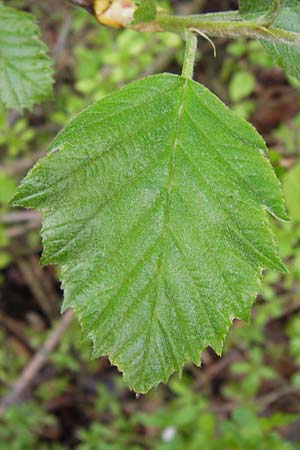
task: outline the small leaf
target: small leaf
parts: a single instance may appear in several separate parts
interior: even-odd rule
[[[144,22],[148,22],[155,19],[156,13],[156,0],[141,0],[139,3],[134,15],[134,22],[137,23]]]
[[[283,68],[293,76],[300,80],[300,2],[297,0],[286,0],[283,5],[276,20],[272,26],[284,30],[299,33],[299,42],[294,44],[280,43],[274,43],[268,40],[261,39],[261,42],[271,55],[275,57],[281,67]],[[253,19],[266,13],[272,4],[272,0],[266,0],[262,2],[261,0],[240,0],[240,11],[246,18]]]
[[[0,102],[7,108],[13,108],[21,111],[24,107],[31,108],[33,103],[40,102],[51,95],[52,87],[52,75],[51,62],[46,53],[46,46],[39,38],[40,33],[32,15],[5,6],[0,2]]]
[[[137,81],[95,104],[73,119],[54,141],[47,156],[37,163],[27,176],[14,197],[13,204],[43,211],[43,264],[61,264],[63,288],[65,292],[64,309],[73,306],[86,334],[93,340],[95,356],[108,354],[112,362],[122,370],[131,388],[138,392],[146,392],[160,381],[167,381],[171,373],[181,370],[184,362],[189,361],[199,364],[201,351],[210,345],[220,354],[225,335],[234,317],[248,320],[250,307],[260,289],[262,268],[284,270],[269,225],[266,210],[277,217],[286,218],[279,184],[266,157],[266,148],[262,139],[250,125],[237,117],[218,99],[204,87],[188,79],[164,73]]]

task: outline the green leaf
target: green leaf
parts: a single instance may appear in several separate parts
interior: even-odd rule
[[[267,159],[264,141],[249,124],[235,116],[225,105],[204,87],[191,80],[168,74],[161,74],[135,82],[95,104],[74,118],[53,142],[49,154],[30,171],[13,199],[13,204],[43,211],[43,264],[58,264],[62,266],[61,276],[65,293],[64,308],[74,307],[86,333],[94,342],[94,356],[108,354],[112,362],[122,370],[131,388],[138,392],[146,392],[160,381],[166,382],[170,374],[181,369],[186,360],[199,364],[201,351],[209,345],[220,354],[225,335],[234,317],[248,320],[250,307],[260,286],[262,268],[284,270],[269,225],[266,210],[282,219],[286,218],[279,184]]]
[[[3,171],[0,171],[0,212],[2,207],[7,205],[15,191],[16,187],[16,183],[14,179]]]
[[[300,39],[298,44],[276,43],[266,40],[261,40],[262,43],[272,56],[275,57],[281,67],[282,67],[293,76],[300,80]],[[278,16],[273,25],[276,28],[294,32],[300,33],[300,4],[299,0],[286,0],[281,8]],[[261,0],[240,0],[240,10],[241,14],[248,18],[252,19],[267,13],[272,4],[272,0],[266,0],[262,2]]]
[[[141,0],[138,4],[138,6],[134,14],[134,23],[147,22],[155,19],[156,13],[156,0]]]
[[[50,96],[52,89],[52,75],[51,62],[46,53],[46,46],[39,38],[40,33],[32,15],[5,6],[0,2],[0,102],[7,108],[13,108],[21,111],[24,107],[31,108],[34,103],[39,102]]]
[[[230,81],[229,88],[229,95],[231,100],[235,102],[242,100],[242,99],[251,95],[255,87],[256,81],[254,77],[250,72],[244,71],[237,71],[235,73]]]
[[[268,11],[272,4],[273,0],[263,0],[265,1],[257,0],[240,0],[240,7],[239,9],[241,14],[245,16],[252,17],[256,17],[264,14]]]
[[[296,164],[285,174],[284,178],[283,183],[286,200],[287,207],[289,214],[290,219],[295,222],[300,223],[300,164]]]

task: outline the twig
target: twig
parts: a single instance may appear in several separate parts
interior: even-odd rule
[[[210,366],[205,370],[201,374],[202,376],[198,378],[195,382],[193,387],[197,390],[201,389],[208,383],[213,379],[217,377],[221,372],[223,372],[228,365],[237,360],[241,359],[241,354],[237,351],[232,351],[232,352],[218,360],[217,362]]]
[[[283,397],[291,395],[295,395],[299,394],[299,387],[293,386],[284,386],[260,397],[257,397],[249,401],[249,405],[255,405],[260,413],[261,414],[273,403],[279,400]],[[208,411],[212,411],[216,414],[221,415],[226,415],[230,414],[233,410],[237,408],[238,402],[232,401],[216,406],[213,405],[206,410]]]
[[[7,333],[14,337],[23,348],[30,357],[34,354],[34,351],[32,347],[22,332],[22,327],[21,323],[17,320],[13,319],[9,316],[0,314],[0,325]]]
[[[285,307],[284,308],[280,317],[281,318],[288,316],[297,311],[300,310],[300,305],[299,301],[297,302],[292,302]]]
[[[39,151],[35,153],[34,153],[29,157],[17,160],[15,163],[8,165],[0,165],[0,171],[12,176],[19,174],[23,174],[27,170],[32,167],[33,164],[39,159],[44,156],[46,152],[44,151]]]
[[[63,316],[60,321],[47,338],[45,342],[32,359],[12,386],[11,390],[8,395],[4,397],[0,405],[0,417],[2,417],[9,406],[17,402],[25,390],[30,384],[39,371],[43,366],[47,360],[50,353],[54,349],[62,335],[71,323],[73,316],[73,310],[68,310]]]
[[[34,253],[28,257],[32,271],[33,275],[38,279],[45,295],[51,308],[54,318],[58,317],[59,312],[58,303],[58,295],[55,289],[53,281],[48,275],[48,273],[43,271],[39,263],[39,259]]]
[[[85,9],[91,13],[93,13],[93,1],[91,0],[68,0],[68,2],[76,6],[79,6]]]
[[[27,233],[40,227],[41,225],[41,219],[37,218],[31,221],[27,222],[24,224],[11,227],[5,231],[6,236],[11,239],[21,237]],[[16,250],[15,253],[17,253]]]
[[[0,217],[0,223],[5,224],[17,223],[24,222],[30,222],[33,220],[41,221],[41,214],[37,212],[26,210],[22,210],[18,211],[11,211],[1,216]]]
[[[59,60],[66,46],[66,44],[67,40],[72,28],[72,17],[69,13],[65,18],[62,25],[55,45],[52,52],[56,60]]]
[[[279,400],[283,397],[293,394],[299,394],[300,396],[299,387],[297,386],[284,386],[279,389],[274,391],[259,398],[258,396],[256,403],[263,409],[265,409],[273,403],[274,403]]]
[[[57,306],[57,299],[53,295],[49,295],[49,292],[47,292],[41,281],[42,274],[42,270],[39,265],[35,264],[34,256],[32,255],[27,258],[16,256],[15,261],[27,284],[42,310],[50,320],[57,316],[58,309]]]

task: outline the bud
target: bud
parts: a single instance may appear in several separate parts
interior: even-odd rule
[[[136,6],[133,1],[127,0],[94,0],[93,5],[94,10],[94,14],[97,19],[99,23],[115,28],[123,28],[129,26],[133,19],[134,13]]]

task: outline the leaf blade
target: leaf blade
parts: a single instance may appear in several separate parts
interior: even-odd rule
[[[33,18],[30,14],[15,10],[0,3],[0,102],[7,108],[13,108],[19,111],[26,107],[31,108],[34,103],[39,102],[50,96],[52,91],[52,64],[46,53],[46,46],[39,38],[40,34],[39,30]]]
[[[282,67],[293,76],[300,80],[300,42],[294,44],[276,43],[262,39],[260,41],[268,51],[278,62],[281,67]],[[277,28],[298,33],[300,34],[300,3],[296,0],[286,0],[283,5],[273,25],[276,29]],[[262,2],[255,0],[240,0],[240,13],[247,18],[254,19],[266,13],[272,4],[272,0],[269,0]]]
[[[281,219],[286,218],[279,184],[266,158],[264,142],[250,125],[234,116],[214,95],[195,82],[177,76],[164,74],[135,82],[91,107],[75,118],[55,140],[47,156],[33,168],[15,195],[14,204],[41,209],[43,213],[44,263],[62,264],[62,278],[65,295],[65,308],[74,307],[86,333],[93,341],[95,356],[109,354],[111,361],[123,371],[130,387],[138,392],[146,392],[160,381],[166,381],[172,372],[180,369],[186,360],[199,364],[201,351],[210,344],[220,354],[223,341],[233,317],[248,319],[250,307],[260,286],[261,268],[283,269],[266,216],[266,209]]]

